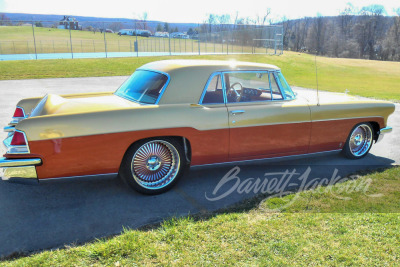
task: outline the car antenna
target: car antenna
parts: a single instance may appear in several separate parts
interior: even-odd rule
[[[320,106],[319,97],[319,91],[318,78],[317,63],[317,56],[318,50],[316,50],[315,57],[315,67],[316,77],[317,93],[317,106]]]

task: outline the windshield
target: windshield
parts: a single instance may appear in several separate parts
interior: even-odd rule
[[[121,86],[115,93],[117,95],[127,99],[133,101],[146,104],[156,104],[161,92],[168,80],[168,77],[165,75],[157,72],[145,70],[138,70],[133,73],[129,79],[124,82]]]

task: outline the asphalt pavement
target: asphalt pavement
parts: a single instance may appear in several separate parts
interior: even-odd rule
[[[78,180],[58,180],[44,182],[38,185],[28,185],[0,182],[0,247],[0,256],[6,256],[16,252],[27,252],[59,247],[66,245],[81,243],[95,239],[119,233],[125,228],[138,228],[147,224],[159,222],[167,218],[217,210],[254,196],[254,190],[246,190],[246,184],[250,184],[259,178],[263,181],[269,179],[272,190],[265,190],[272,195],[288,190],[307,189],[303,177],[308,181],[326,178],[331,181],[357,171],[390,166],[400,163],[400,105],[396,103],[396,111],[389,119],[388,125],[393,127],[393,132],[389,134],[379,143],[373,146],[368,156],[358,161],[345,159],[338,153],[324,155],[267,161],[258,161],[210,167],[192,168],[174,189],[161,195],[153,196],[142,195],[128,188],[118,179],[112,176],[96,176]],[[5,126],[10,120],[18,100],[29,97],[42,96],[47,93],[64,94],[83,92],[114,91],[128,77],[104,77],[102,78],[74,78],[7,81],[0,81],[0,124]],[[282,184],[272,186],[273,178],[277,178]],[[314,92],[301,88],[294,88],[295,91]],[[6,133],[0,133],[1,141],[6,137]],[[6,149],[2,148],[0,152],[4,153]]]

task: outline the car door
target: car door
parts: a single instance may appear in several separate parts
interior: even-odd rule
[[[279,71],[236,71],[234,72],[224,72],[223,75],[226,94],[229,125],[229,159],[232,161],[283,156],[307,153],[310,139],[311,122],[310,121],[310,110],[307,104],[306,100],[297,99]]]
[[[219,72],[215,72],[209,79],[202,94],[198,105],[191,105],[192,108],[188,114],[193,124],[198,124],[197,129],[199,130],[198,135],[192,138],[202,140],[192,144],[192,151],[193,165],[201,165],[215,163],[227,162],[229,153],[229,132],[228,115],[222,84],[222,74]]]

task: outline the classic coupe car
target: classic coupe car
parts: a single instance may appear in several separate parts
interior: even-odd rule
[[[8,151],[0,161],[0,167],[4,168],[3,180],[17,180],[39,181],[52,178],[71,177],[117,173],[129,185],[141,193],[156,194],[169,190],[190,166],[204,165],[317,153],[327,151],[342,151],[345,156],[351,159],[358,159],[367,155],[373,143],[392,130],[387,125],[388,116],[395,110],[391,102],[361,99],[344,94],[334,93],[321,95],[318,101],[314,98],[306,98],[294,93],[277,66],[242,62],[193,60],[166,60],[147,64],[137,69],[115,92],[57,96],[49,94],[42,98],[23,99],[17,105],[12,121],[4,129],[9,135],[4,142]]]

